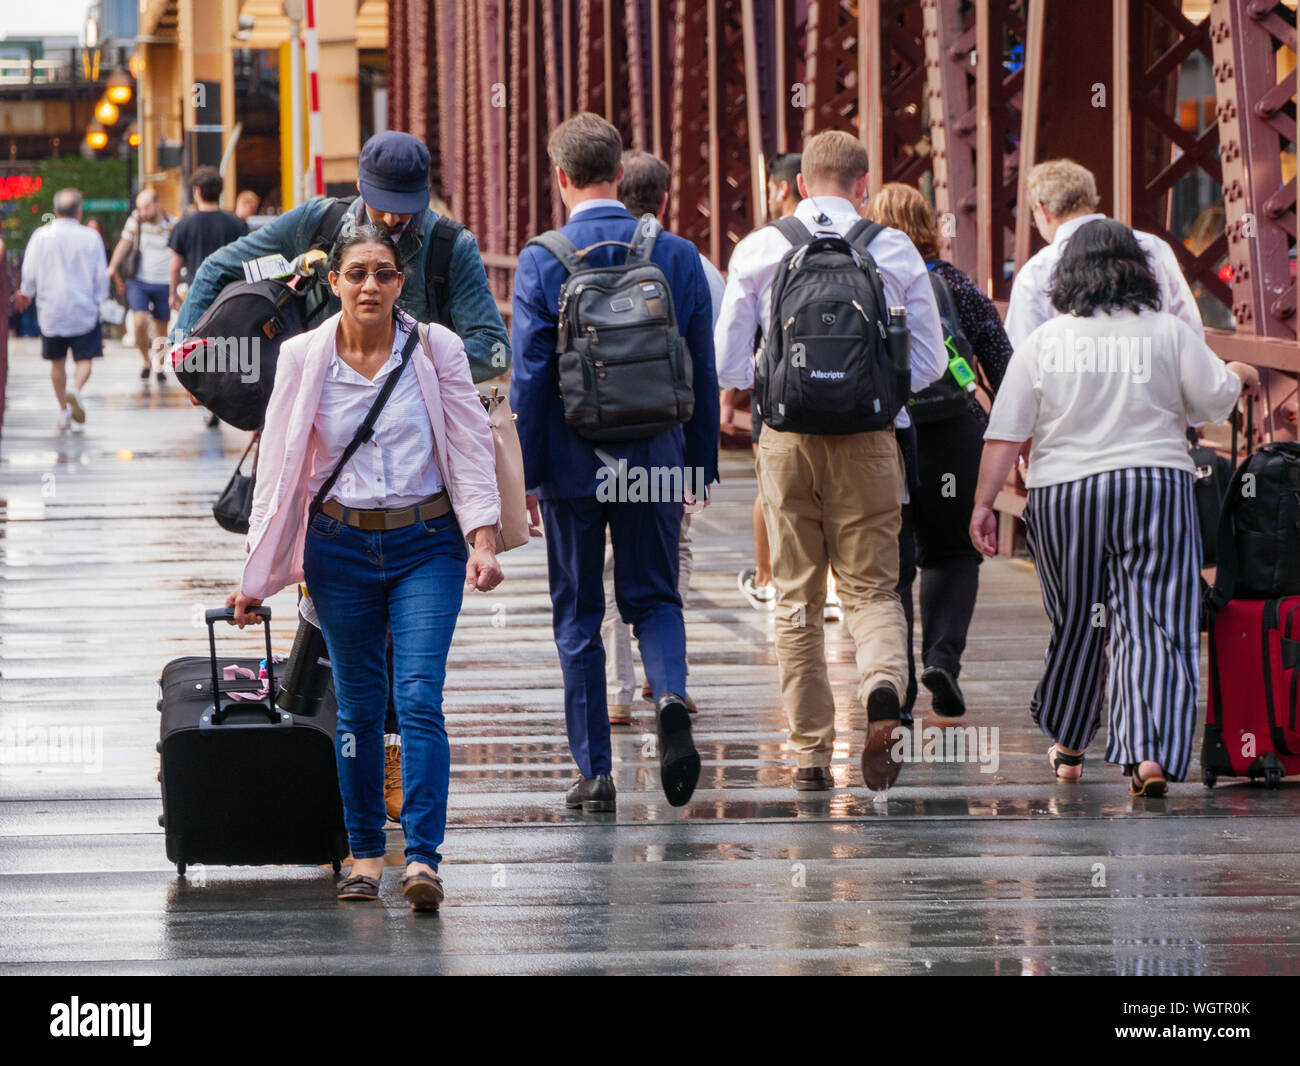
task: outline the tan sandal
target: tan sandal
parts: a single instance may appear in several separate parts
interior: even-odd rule
[[[1057,780],[1072,783],[1082,780],[1083,775],[1084,753],[1072,755],[1061,750],[1057,744],[1053,743],[1048,750],[1049,763]],[[1080,766],[1080,773],[1077,778],[1060,776],[1059,769],[1061,765],[1068,766]]]
[[[1166,794],[1168,785],[1167,778],[1161,773],[1143,779],[1139,774],[1139,767],[1135,766],[1130,770],[1130,794],[1135,797],[1152,798],[1163,798]]]

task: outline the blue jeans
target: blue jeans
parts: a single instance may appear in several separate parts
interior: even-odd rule
[[[402,735],[403,827],[407,862],[421,861],[437,869],[445,831],[451,757],[441,704],[448,652],[462,601],[467,547],[454,515],[450,514],[396,530],[364,532],[321,513],[312,520],[304,545],[304,578],[316,608],[332,666],[338,709],[336,751],[339,779],[351,849],[355,858],[382,857],[386,852],[383,782],[384,720],[388,697],[386,634],[392,627],[394,700]]]

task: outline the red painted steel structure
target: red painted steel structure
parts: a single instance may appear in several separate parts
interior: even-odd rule
[[[672,176],[667,221],[724,268],[734,243],[763,219],[762,158],[794,149],[811,130],[837,127],[856,133],[868,147],[874,188],[885,181],[917,182],[934,196],[946,254],[997,298],[1006,298],[1013,269],[1041,243],[1020,203],[1028,161],[1067,154],[1095,171],[1104,211],[1169,240],[1197,293],[1236,329],[1210,332],[1219,353],[1295,374],[1300,368],[1295,326],[1295,3],[1213,0],[1208,17],[1196,22],[1171,0],[800,0],[390,0],[390,124],[427,137],[435,158],[435,185],[480,239],[499,297],[508,297],[509,267],[526,238],[562,220],[545,153],[546,131],[578,108],[594,109],[621,127],[630,146],[644,147],[670,162]],[[1223,206],[1207,213],[1203,233],[1189,235],[1178,208],[1192,187],[1223,188]],[[1180,99],[1180,84],[1198,69],[1214,73],[1203,99]],[[1285,404],[1289,378],[1278,377],[1274,407]]]

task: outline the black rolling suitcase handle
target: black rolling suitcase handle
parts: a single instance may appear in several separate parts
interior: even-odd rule
[[[213,699],[213,725],[220,725],[226,718],[229,708],[222,710],[220,703],[219,677],[215,641],[215,622],[220,621],[234,622],[234,608],[226,607],[206,610],[205,619],[209,636]],[[255,705],[266,712],[271,724],[280,725],[283,717],[274,705],[275,681],[270,629],[271,609],[265,605],[246,608],[246,613],[261,618],[263,622],[266,648],[268,695],[267,703]]]

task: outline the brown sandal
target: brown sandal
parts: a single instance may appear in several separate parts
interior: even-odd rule
[[[1049,763],[1057,780],[1072,783],[1081,781],[1083,774],[1084,754],[1071,755],[1061,750],[1057,744],[1053,743],[1048,750]],[[1058,769],[1061,765],[1068,766],[1080,766],[1080,774],[1078,778],[1060,776]]]
[[[1130,794],[1135,797],[1152,798],[1161,798],[1165,796],[1168,785],[1167,778],[1162,774],[1158,774],[1145,778],[1140,777],[1137,766],[1133,766],[1130,772]]]
[[[338,899],[342,901],[362,901],[377,900],[379,896],[380,879],[363,875],[351,875],[338,884]]]
[[[443,885],[440,878],[421,869],[401,877],[402,895],[410,904],[413,911],[437,911],[445,896]]]

